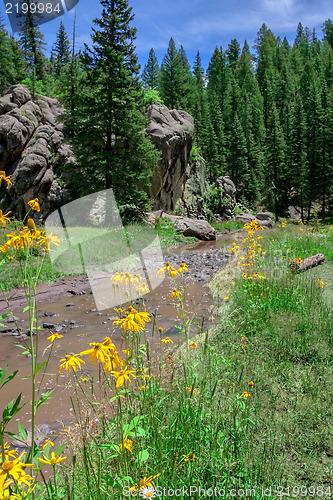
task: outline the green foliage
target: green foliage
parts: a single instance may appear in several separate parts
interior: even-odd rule
[[[35,92],[33,93],[40,95],[46,95],[45,86],[42,80],[38,80],[34,82],[32,77],[28,76],[24,80],[20,81],[20,84],[25,85],[31,93]]]
[[[146,87],[144,90],[144,103],[146,106],[157,103],[164,104],[157,90],[149,87]]]
[[[193,145],[191,150],[190,159],[193,161],[198,161],[201,157],[202,159],[202,153],[200,147]]]

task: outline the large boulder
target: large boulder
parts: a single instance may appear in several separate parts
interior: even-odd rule
[[[255,215],[254,215],[250,213],[243,213],[236,216],[236,220],[243,223],[243,224],[250,223],[255,219],[256,219],[259,224],[264,228],[271,228],[275,226],[275,221],[274,214],[270,212],[260,212]]]
[[[275,226],[275,218],[273,213],[271,212],[259,212],[261,213],[257,213],[255,217],[257,221],[262,227],[267,228],[271,228]]]
[[[150,122],[146,132],[152,142],[161,154],[161,159],[153,172],[151,180],[150,197],[155,200],[154,209],[161,209],[165,211],[183,211],[190,215],[202,215],[205,211],[205,207],[209,194],[209,187],[205,174],[205,165],[203,159],[190,160],[191,149],[194,141],[194,126],[192,116],[184,111],[176,110],[170,110],[162,104],[152,104],[147,111]]]
[[[182,217],[175,222],[175,231],[180,232],[185,236],[192,236],[205,241],[216,240],[216,231],[207,221],[203,220],[193,219]]]
[[[28,89],[23,85],[13,85],[0,100],[0,170],[11,176],[10,180],[12,184],[6,190],[4,182],[0,189],[0,209],[10,210],[17,219],[23,219],[29,209],[27,202],[37,197],[40,203],[40,212],[34,212],[35,222],[44,221],[48,214],[62,205],[71,201],[74,197],[70,187],[70,174],[62,172],[63,167],[76,161],[71,147],[65,143],[62,131],[64,124],[62,118],[65,110],[56,99],[40,96],[33,100]]]
[[[151,224],[154,224],[156,218],[166,218],[170,220],[174,225],[175,230],[180,233],[184,234],[186,236],[192,236],[205,241],[216,240],[216,231],[206,220],[187,218],[189,217],[178,216],[166,213],[161,210],[157,210],[159,211],[149,212],[147,215],[146,221]]]

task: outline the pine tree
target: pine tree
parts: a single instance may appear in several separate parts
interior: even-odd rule
[[[333,23],[331,19],[327,19],[323,24],[322,28],[324,35],[324,40],[327,40],[333,50]]]
[[[1,70],[0,75],[0,93],[2,93],[6,88],[10,86],[12,82],[12,78],[14,70],[13,62],[10,56],[10,46],[9,41],[8,34],[4,27],[3,20],[0,16],[0,66]]]
[[[293,198],[293,203],[300,207],[302,221],[304,218],[304,208],[307,200],[308,184],[308,166],[307,157],[306,134],[306,123],[304,110],[301,99],[299,94],[297,94],[295,100],[293,112],[290,142],[290,158],[291,168],[289,174],[292,180]]]
[[[285,214],[289,204],[289,196],[287,178],[287,174],[285,166],[285,143],[277,109],[274,103],[273,103],[270,115],[268,120],[266,144],[266,163],[265,167],[266,179],[266,193],[268,205],[274,210],[276,218]]]
[[[70,59],[70,44],[68,36],[66,32],[65,27],[62,21],[60,23],[59,29],[56,36],[56,40],[54,48],[55,64],[56,74],[59,75],[64,66],[69,63]]]
[[[234,71],[240,54],[240,46],[237,40],[238,39],[232,39],[230,43],[226,52],[229,67]]]
[[[321,100],[320,123],[319,131],[320,169],[319,187],[321,198],[321,216],[325,218],[326,210],[331,194],[332,196],[333,180],[333,94],[328,92],[328,89],[324,81],[321,91]]]
[[[258,61],[261,55],[262,47],[262,43],[264,35],[268,33],[272,35],[271,29],[270,31],[264,22],[260,29],[257,33],[257,35],[254,41],[255,43],[253,47],[255,53],[253,57],[255,62],[259,62]]]
[[[9,41],[11,53],[11,57],[13,64],[14,69],[13,78],[13,84],[18,83],[24,79],[27,75],[27,66],[25,61],[21,50],[18,43],[11,34]]]
[[[173,38],[170,38],[168,49],[162,61],[160,76],[159,92],[165,104],[171,108],[185,108],[186,104],[183,98],[184,90],[183,85],[186,79],[185,76],[182,60],[178,50],[176,48]]]
[[[191,69],[186,52],[183,46],[181,44],[179,51],[180,58],[184,69],[185,74],[186,74],[190,73]]]
[[[77,184],[81,192],[112,188],[119,205],[131,204],[145,209],[147,203],[147,191],[152,167],[157,163],[158,155],[154,147],[142,132],[148,123],[141,113],[143,98],[143,93],[138,77],[139,67],[134,45],[136,28],[130,26],[134,17],[127,0],[101,0],[102,8],[101,18],[94,20],[91,50],[87,46],[81,60],[85,69],[86,77],[77,93],[74,112],[69,116],[74,133],[73,141],[76,146],[77,155],[81,166],[78,175]]]
[[[34,92],[35,80],[42,80],[44,75],[44,71],[45,57],[43,52],[45,46],[44,37],[38,27],[36,19],[39,15],[32,12],[31,6],[37,4],[32,0],[27,0],[26,3],[28,7],[28,11],[20,22],[19,44],[28,67],[29,72],[32,74],[33,86],[33,94]],[[36,12],[38,12],[37,7],[36,8]]]
[[[249,171],[247,157],[247,151],[245,135],[237,114],[237,112],[234,117],[230,133],[229,140],[228,168],[232,179],[235,185],[238,198],[242,187],[249,182]]]
[[[153,89],[157,89],[159,84],[159,74],[160,70],[158,62],[153,48],[151,48],[149,54],[147,63],[144,68],[141,78],[144,86]]]
[[[193,67],[193,73],[196,79],[197,85],[202,88],[204,87],[204,69],[203,69],[199,50],[198,49]]]
[[[224,119],[226,130],[230,131],[233,125],[236,113],[238,116],[241,110],[242,101],[242,97],[241,90],[239,86],[235,76],[233,75],[228,81],[228,85],[225,93],[224,104]]]
[[[244,98],[241,100],[239,113],[244,131],[247,131],[246,120],[250,120],[251,130],[255,141],[258,146],[262,143],[264,136],[263,103],[263,101],[257,80],[255,76],[253,58],[249,51],[249,47],[246,40],[242,52],[242,53],[238,60],[235,73],[235,77],[240,89],[240,95]],[[241,109],[247,109],[246,118]]]
[[[215,91],[221,106],[223,106],[224,98],[224,94],[226,90],[227,84],[225,66],[225,62],[222,47],[216,47],[213,54],[209,64],[207,72],[208,82],[208,87],[211,91]]]
[[[209,121],[211,125],[212,133],[214,140],[214,147],[209,150],[206,154],[210,159],[210,180],[211,182],[215,181],[218,176],[225,174],[226,170],[226,148],[223,117],[220,106],[216,93],[213,91],[208,91],[207,95],[209,111]]]

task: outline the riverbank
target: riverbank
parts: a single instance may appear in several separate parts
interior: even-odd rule
[[[333,227],[289,226],[284,224],[268,233],[256,231],[238,248],[234,245],[234,253],[240,251],[239,256],[214,278],[210,286],[215,299],[217,320],[209,335],[202,334],[197,342],[198,349],[186,355],[186,350],[182,349],[182,362],[189,366],[201,365],[194,384],[200,394],[205,384],[210,384],[201,403],[206,409],[212,404],[222,417],[218,421],[215,446],[220,448],[220,476],[229,487],[258,489],[272,486],[271,499],[279,498],[278,491],[306,491],[310,495],[329,491],[333,484],[332,464],[333,434],[331,426],[333,402],[331,387],[333,380],[332,366],[333,352],[333,244]],[[324,264],[300,274],[291,273],[290,260],[302,259],[316,253],[323,253],[327,256]],[[210,383],[205,372],[209,368]],[[215,358],[210,359],[209,350]],[[263,498],[258,493],[254,498]]]

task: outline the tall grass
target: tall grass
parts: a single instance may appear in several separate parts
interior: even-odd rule
[[[290,236],[288,228],[280,228],[272,238],[277,241],[266,241],[265,232],[250,226],[242,245],[232,247],[235,259],[223,273],[215,277],[211,285],[216,300],[215,327],[191,339],[187,338],[187,319],[192,311],[185,311],[180,293],[172,298],[182,319],[184,343],[179,349],[173,348],[172,339],[164,338],[158,358],[151,350],[149,326],[153,325],[153,336],[158,325],[145,319],[145,329],[133,326],[137,314],[144,314],[143,303],[128,305],[127,312],[117,308],[117,322],[122,334],[125,348],[120,354],[113,345],[108,356],[119,356],[124,362],[110,371],[105,368],[105,360],[96,361],[100,365],[99,380],[90,379],[88,352],[74,355],[86,360],[86,364],[68,375],[74,387],[73,404],[76,424],[64,431],[67,459],[56,468],[55,481],[36,491],[36,497],[48,499],[121,499],[135,493],[149,498],[149,493],[161,493],[161,498],[169,498],[177,490],[183,498],[200,498],[199,490],[220,490],[220,496],[236,488],[235,497],[243,497],[245,489],[252,498],[263,498],[262,490],[272,488],[268,498],[277,499],[290,488],[289,493],[302,492],[307,498],[327,495],[332,481],[332,372],[333,348],[332,313],[318,284],[311,276],[294,274],[289,269],[287,254],[279,256],[278,263],[275,254]],[[167,263],[163,270],[173,282],[174,288],[181,293],[184,267],[177,270]],[[331,242],[332,232],[328,228],[325,233],[318,231],[312,235],[319,245],[309,248],[303,243],[304,253],[329,247],[322,235]],[[130,381],[115,385],[121,370],[128,371]],[[96,348],[102,352],[109,343],[107,339]],[[126,274],[113,280],[126,284]]]

